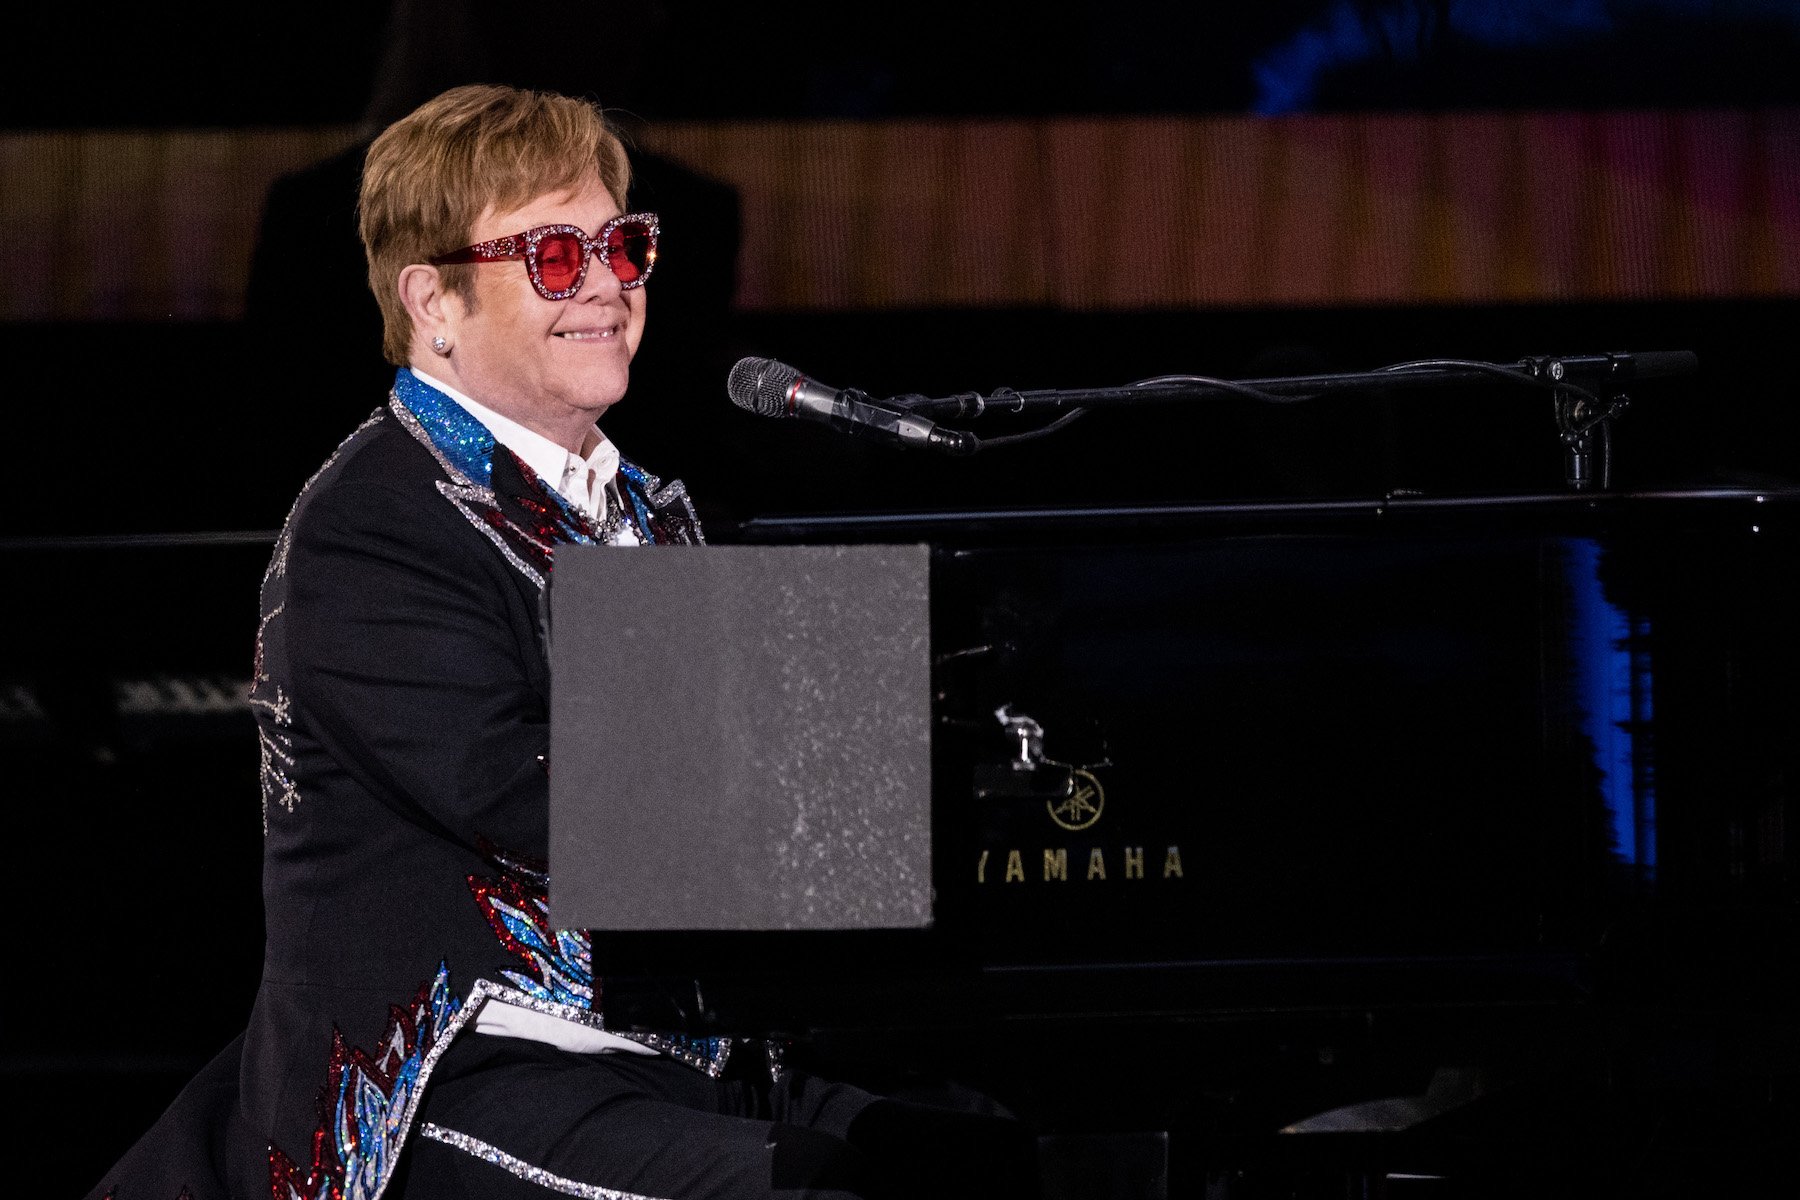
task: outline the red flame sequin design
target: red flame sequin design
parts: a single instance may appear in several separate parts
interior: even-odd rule
[[[303,1169],[274,1145],[268,1148],[271,1200],[365,1200],[376,1195],[388,1179],[413,1116],[421,1086],[461,1007],[450,995],[448,966],[441,963],[434,979],[422,986],[408,1007],[390,1006],[388,1025],[373,1055],[348,1046],[341,1032],[334,1029],[326,1084],[319,1097],[320,1124],[312,1135],[310,1166]]]
[[[511,984],[535,999],[592,1010],[594,991],[590,936],[584,931],[554,929],[550,924],[547,892],[510,877],[484,878],[471,875],[467,881],[478,907],[503,946],[523,962],[525,971],[505,970],[500,973]]]

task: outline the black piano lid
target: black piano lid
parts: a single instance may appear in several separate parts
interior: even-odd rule
[[[1065,536],[1083,530],[1116,534],[1139,529],[1163,534],[1183,528],[1227,532],[1235,528],[1264,529],[1281,524],[1323,528],[1374,521],[1460,521],[1479,527],[1501,522],[1532,523],[1731,519],[1800,504],[1800,485],[1760,488],[1726,487],[1595,493],[1570,492],[1455,496],[1400,493],[1362,498],[1221,501],[1205,503],[1048,507],[1006,509],[778,514],[747,519],[734,532],[738,540],[761,543],[841,541],[854,542],[913,540],[959,543],[991,537]]]

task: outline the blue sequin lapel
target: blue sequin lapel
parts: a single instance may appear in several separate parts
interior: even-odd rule
[[[493,454],[497,444],[490,431],[479,421],[448,396],[424,383],[409,369],[397,371],[392,396],[415,417],[421,430],[455,483],[491,486]]]

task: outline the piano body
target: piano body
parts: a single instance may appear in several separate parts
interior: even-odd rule
[[[1794,995],[1797,661],[1794,588],[1800,492],[1729,490],[1002,511],[752,521],[739,539],[767,543],[925,542],[933,547],[937,922],[922,934],[609,936],[596,947],[616,1020],[792,1039],[791,1060],[916,1094],[953,1077],[1038,1120],[1065,1196],[1468,1195],[1471,1178],[1533,1192],[1726,1192],[1792,1190],[1791,1131],[1800,1125],[1800,996]],[[70,887],[81,868],[61,853],[31,853],[19,894],[82,935],[34,940],[31,978],[129,982],[139,1020],[114,1022],[112,986],[64,988],[49,1011],[15,992],[8,1062],[47,1132],[97,1087],[114,1100],[92,1119],[98,1173],[244,1020],[259,968],[258,817],[255,795],[255,735],[241,697],[268,537],[21,539],[5,548],[11,578],[57,581],[6,593],[9,650],[0,732],[22,845],[83,848],[104,881]],[[164,906],[209,913],[216,1004],[201,1008],[159,944]],[[41,1045],[81,1048],[45,1069]]]
[[[1800,705],[1794,574],[1800,491],[1716,491],[976,512],[753,520],[741,539],[769,543],[929,543],[932,551],[934,926],[926,932],[607,934],[595,946],[610,1018],[629,1025],[792,1037],[796,1059],[893,1087],[939,1072],[974,1083],[1043,1124],[1050,1153],[1091,1157],[1121,1195],[1341,1195],[1347,1187],[1464,1195],[1470,1178],[1650,1187],[1669,1181],[1672,1154],[1705,1180],[1756,1167],[1774,1129],[1794,1115],[1795,999],[1780,965],[1796,948],[1792,829]]]

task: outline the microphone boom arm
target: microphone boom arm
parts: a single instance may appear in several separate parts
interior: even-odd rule
[[[1420,360],[1363,372],[1276,377],[1235,381],[1201,376],[1162,376],[1119,387],[1029,390],[999,389],[988,397],[971,391],[940,399],[910,394],[889,399],[886,404],[905,413],[945,420],[970,420],[992,413],[1060,412],[1059,419],[1030,433],[984,438],[971,434],[953,453],[969,454],[991,446],[1045,437],[1091,409],[1208,400],[1232,394],[1279,405],[1307,401],[1330,395],[1393,389],[1441,387],[1500,379],[1552,393],[1558,434],[1565,451],[1565,480],[1573,490],[1611,486],[1611,422],[1631,405],[1623,386],[1629,382],[1690,374],[1697,370],[1698,358],[1689,350],[1527,358],[1511,365],[1452,359]],[[1593,389],[1576,382],[1578,378],[1594,384]]]

